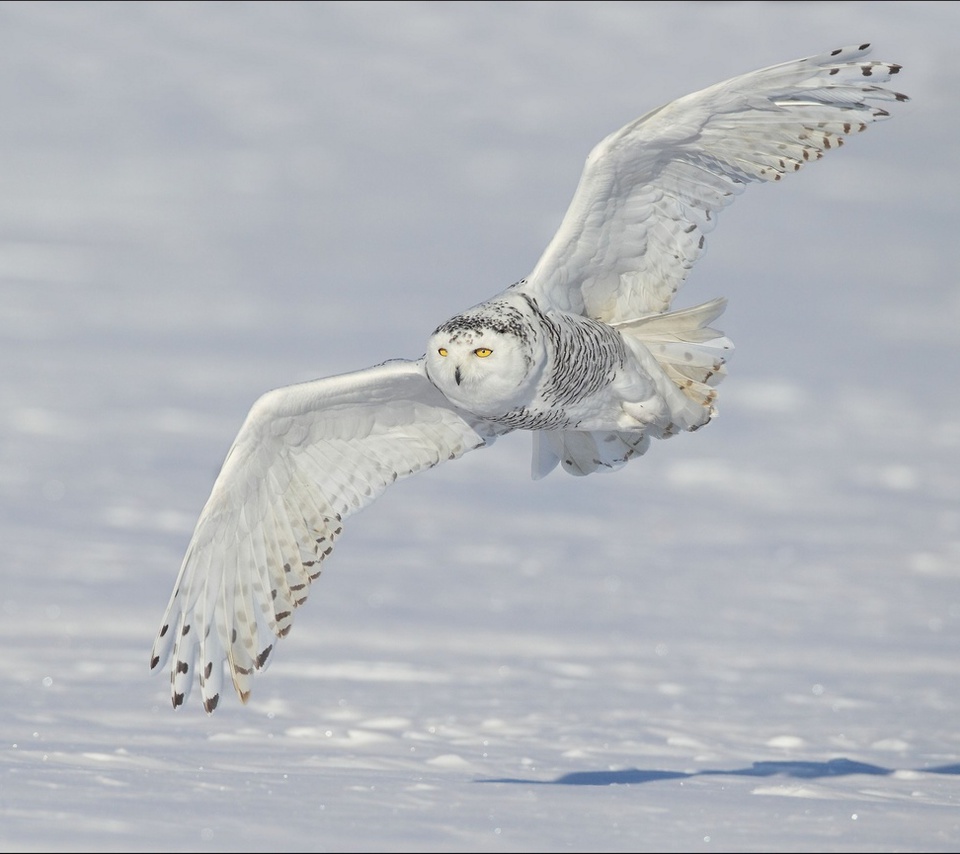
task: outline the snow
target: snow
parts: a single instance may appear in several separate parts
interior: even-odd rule
[[[960,402],[954,392],[960,345],[958,214],[956,3],[24,3],[0,3],[0,273],[4,303],[0,318],[0,612],[0,851],[960,851]],[[247,706],[228,695],[209,717],[198,700],[173,711],[166,676],[148,671],[149,651],[190,533],[224,454],[252,401],[268,388],[419,354],[434,325],[526,274],[560,221],[587,152],[602,136],[658,104],[742,71],[864,40],[904,68],[895,85],[913,98],[891,118],[781,185],[752,188],[727,211],[681,295],[684,305],[723,295],[731,301],[720,325],[737,344],[714,424],[663,443],[614,476],[529,478],[529,437],[520,435],[405,482],[353,519]]]

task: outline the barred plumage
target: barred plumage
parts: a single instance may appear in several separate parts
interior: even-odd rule
[[[444,322],[430,335],[425,356],[268,392],[255,403],[235,439],[196,526],[150,657],[153,669],[169,661],[173,706],[182,705],[196,676],[208,714],[218,706],[225,667],[241,700],[249,698],[252,675],[266,666],[277,639],[287,634],[346,519],[397,480],[488,445],[504,432],[526,428],[534,435],[533,475],[540,478],[559,463],[574,475],[614,470],[647,450],[651,440],[697,429],[713,418],[717,384],[725,375],[731,341],[710,325],[725,309],[721,298],[682,310],[670,310],[674,296],[701,253],[719,212],[750,182],[780,180],[890,113],[878,104],[904,101],[907,97],[879,85],[901,70],[894,63],[865,61],[870,45],[859,45],[741,75],[659,107],[607,137],[591,151],[567,214],[531,274],[488,301]]]

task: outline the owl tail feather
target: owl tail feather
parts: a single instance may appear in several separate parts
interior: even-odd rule
[[[650,437],[645,433],[562,430],[533,431],[532,476],[534,480],[544,477],[560,463],[568,473],[581,476],[600,471],[614,471],[622,467],[631,458],[642,455],[650,445]]]
[[[658,314],[615,324],[628,343],[643,345],[632,349],[645,361],[648,353],[662,372],[662,376],[653,371],[651,373],[668,406],[673,422],[659,438],[665,438],[681,430],[692,430],[708,422],[715,414],[716,387],[726,375],[726,362],[733,350],[733,342],[721,332],[708,325],[720,316],[726,307],[726,299],[720,298],[689,308]]]
[[[726,361],[733,349],[733,344],[723,333],[709,326],[726,308],[726,299],[718,298],[697,306],[612,324],[624,337],[641,364],[651,376],[665,405],[663,423],[650,423],[643,432],[549,430],[533,432],[532,477],[541,479],[560,463],[568,473],[579,475],[620,469],[631,458],[642,455],[648,448],[651,437],[664,438],[704,426],[715,414],[716,387],[726,374]]]

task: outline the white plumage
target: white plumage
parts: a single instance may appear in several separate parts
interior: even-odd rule
[[[367,505],[396,480],[490,444],[504,432],[526,428],[534,435],[533,475],[545,476],[558,462],[575,475],[615,469],[646,450],[651,440],[702,427],[714,414],[715,385],[722,379],[731,342],[709,325],[722,313],[725,301],[717,299],[689,309],[670,311],[674,295],[703,251],[705,234],[714,226],[718,212],[751,182],[779,180],[888,114],[879,104],[907,98],[879,85],[901,70],[895,63],[865,61],[870,45],[859,45],[741,75],[655,109],[602,140],[589,155],[573,200],[558,230],[530,275],[490,300],[440,324],[419,361],[395,360],[365,370],[270,391],[254,404],[231,447],[192,536],[150,657],[152,669],[169,662],[173,706],[182,705],[196,677],[208,714],[219,704],[225,666],[242,701],[248,699],[253,673],[263,668],[276,640],[285,635],[349,515]]]

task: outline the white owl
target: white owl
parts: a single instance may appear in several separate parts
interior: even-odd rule
[[[725,310],[722,299],[671,312],[672,299],[699,257],[720,210],[752,181],[776,181],[843,143],[845,137],[890,114],[879,104],[907,98],[879,85],[901,70],[895,63],[866,61],[866,43],[747,73],[659,107],[602,140],[589,155],[571,204],[555,236],[530,274],[495,297],[441,324],[428,339],[425,355],[414,361],[396,359],[365,370],[270,391],[254,404],[230,449],[191,539],[151,654],[152,669],[169,661],[173,706],[182,705],[196,677],[207,713],[217,708],[225,666],[242,701],[248,700],[253,673],[263,668],[276,640],[286,635],[348,517],[370,503],[394,481],[493,443],[497,436],[520,428],[533,432],[533,477],[548,474],[558,462],[573,475],[614,470],[645,451],[651,440],[702,427],[714,415],[715,387],[723,377],[731,342],[709,325]]]

